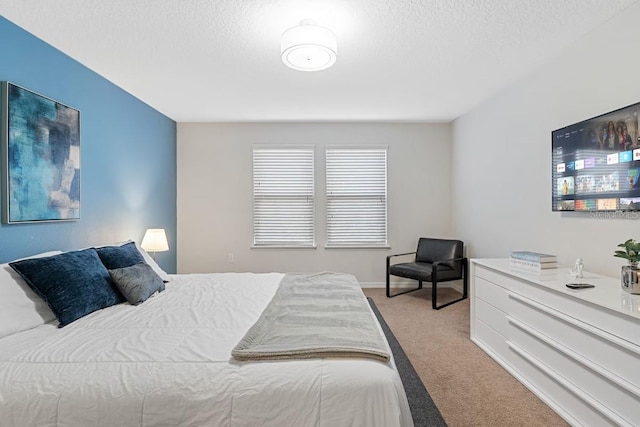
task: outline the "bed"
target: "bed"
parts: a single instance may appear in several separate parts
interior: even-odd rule
[[[38,300],[31,294],[34,326],[25,320],[16,331],[5,330],[0,340],[0,425],[5,426],[371,426],[389,427],[413,425],[405,393],[393,360],[386,362],[370,358],[336,357],[255,361],[239,361],[231,357],[232,350],[259,318],[275,294],[284,274],[223,273],[214,274],[166,275],[164,289],[138,305],[120,303],[87,314],[61,328]],[[11,296],[0,301],[17,301],[15,289],[8,291],[6,277],[0,283]],[[23,302],[29,290],[12,275]],[[0,274],[10,274],[5,263]],[[9,315],[0,313],[0,320],[5,321]]]

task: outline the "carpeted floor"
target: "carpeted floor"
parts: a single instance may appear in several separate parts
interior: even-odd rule
[[[465,426],[546,426],[566,426],[568,424],[480,349],[469,339],[469,299],[436,311],[431,309],[430,288],[389,299],[385,295],[385,289],[364,289],[365,294],[374,300],[375,304],[404,350],[449,427]],[[439,301],[445,302],[448,296],[453,300],[458,294],[444,287],[439,295]]]
[[[414,423],[414,427],[446,427],[446,424],[439,411],[404,351],[392,332],[371,298],[367,298],[384,332],[392,352],[394,361],[397,368],[404,387]]]

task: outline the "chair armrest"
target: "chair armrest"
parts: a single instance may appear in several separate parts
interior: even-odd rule
[[[465,269],[466,267],[467,261],[467,257],[461,257],[459,258],[450,259],[444,260],[439,260],[432,263],[433,269],[437,274],[437,272],[438,268],[441,263],[463,261],[463,263],[462,268]]]
[[[416,252],[407,252],[409,253],[405,253],[389,255],[386,258],[386,264],[387,278],[388,280],[390,265],[391,267],[391,258],[393,257],[397,257],[407,255],[416,254]]]
[[[462,261],[466,261],[467,259],[467,257],[462,257],[458,258],[442,260],[439,260],[432,263],[433,266],[437,268],[438,265],[445,262],[451,262]]]
[[[467,257],[462,257],[458,258],[443,260],[439,260],[432,263],[432,279],[437,282],[438,271],[440,263],[449,262],[453,262],[462,261],[462,266],[461,270],[462,278],[466,278],[467,268]]]
[[[404,253],[399,254],[395,254],[387,256],[387,260],[389,260],[393,257],[395,257],[407,255],[416,254],[415,250],[414,252]]]

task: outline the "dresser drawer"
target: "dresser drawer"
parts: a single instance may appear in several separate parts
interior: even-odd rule
[[[511,317],[527,325],[581,357],[597,365],[601,370],[614,375],[623,381],[633,384],[637,388],[640,383],[640,369],[633,369],[629,367],[640,367],[640,347],[634,345],[599,329],[515,293],[509,293],[509,313]]]
[[[494,329],[482,321],[478,320],[476,324],[476,334],[473,340],[488,354],[494,358],[498,363],[504,367],[508,367],[510,364],[508,359],[511,354],[508,348],[505,337],[499,333]]]
[[[508,297],[506,289],[493,283],[479,277],[476,277],[474,284],[475,288],[474,287],[475,296],[485,301],[500,310],[506,313],[508,306]]]
[[[573,426],[619,426],[587,402],[570,390],[570,383],[562,381],[562,377],[547,366],[543,365],[523,349],[519,347],[516,343],[508,342],[509,350],[512,354],[511,361],[513,367],[518,373],[517,378],[526,386]]]
[[[509,329],[509,325],[507,319],[506,314],[482,299],[478,298],[475,305],[476,313],[476,319],[481,321],[485,324],[493,329],[504,337],[506,337]]]
[[[562,381],[567,389],[585,401],[603,416],[608,418],[612,424],[632,426],[636,420],[640,420],[640,391],[612,375],[601,367],[591,362],[582,355],[569,350],[559,343],[545,336],[531,326],[510,317],[509,322],[511,330],[509,334],[510,342],[526,352],[541,365],[549,367]]]

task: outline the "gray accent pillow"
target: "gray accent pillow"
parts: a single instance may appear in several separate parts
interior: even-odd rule
[[[118,289],[130,304],[137,305],[145,301],[156,292],[160,292],[164,290],[165,286],[164,282],[149,265],[144,262],[140,262],[131,266],[108,270],[112,280]]]

